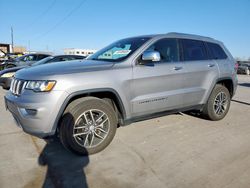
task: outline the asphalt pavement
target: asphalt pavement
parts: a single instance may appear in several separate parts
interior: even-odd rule
[[[78,187],[101,188],[184,188],[250,188],[250,80],[250,76],[239,75],[239,83],[236,95],[233,99],[229,113],[223,120],[215,122],[206,120],[199,117],[181,113],[166,116],[136,123],[118,129],[115,137],[111,144],[103,151],[97,154],[86,157],[77,156],[65,150],[58,141],[47,143],[40,139],[31,136],[23,132],[20,128],[16,126],[10,113],[5,110],[3,97],[6,92],[0,88],[0,188],[23,187],[27,188],[42,187]]]

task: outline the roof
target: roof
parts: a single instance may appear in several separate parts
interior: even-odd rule
[[[206,41],[211,42],[219,42],[218,40],[212,39],[214,38],[199,35],[191,34],[182,33],[174,32],[168,32],[170,33],[162,34],[158,34],[146,35],[136,36],[139,37],[148,37],[152,38],[157,37],[165,37],[176,38],[180,38],[198,40]]]
[[[179,33],[175,32],[171,32],[166,34],[168,36],[182,38],[194,39],[203,40],[215,41],[215,39],[212,39],[214,38],[198,35],[193,34]]]

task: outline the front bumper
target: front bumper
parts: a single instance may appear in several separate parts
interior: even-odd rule
[[[36,93],[32,91],[26,91],[20,96],[15,96],[9,92],[7,94],[5,97],[5,103],[7,110],[9,110],[13,116],[18,126],[22,128],[26,133],[42,138],[49,136],[54,135],[57,127],[55,124],[61,106],[64,100],[67,96],[67,93],[63,91],[54,91],[46,93]]]
[[[8,90],[10,88],[11,82],[13,78],[11,77],[5,78],[7,77],[0,77],[0,86],[4,87],[3,88],[3,89],[7,89]]]

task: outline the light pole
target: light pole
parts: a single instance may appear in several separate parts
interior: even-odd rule
[[[12,49],[12,53],[14,53],[14,48],[13,35],[13,27],[11,25],[11,41]]]

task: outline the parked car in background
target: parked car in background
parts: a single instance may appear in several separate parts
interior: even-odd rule
[[[49,56],[37,62],[30,65],[16,67],[5,69],[1,71],[0,72],[0,86],[4,87],[2,88],[8,90],[10,87],[12,79],[16,71],[20,70],[21,69],[35,66],[44,64],[58,62],[65,61],[78,60],[86,58],[85,56],[73,55],[58,55],[56,56]]]
[[[27,54],[17,58],[13,59],[9,59],[5,61],[2,64],[1,62],[1,66],[5,68],[9,68],[21,66],[27,66],[31,65],[36,62],[49,56],[52,56],[48,54],[44,54],[36,53],[34,54]]]
[[[2,50],[0,48],[0,70],[4,69],[5,67],[4,65],[6,64],[3,62],[8,61],[14,61],[12,60],[19,57],[24,55],[20,53],[6,53]]]
[[[238,66],[237,73],[239,74],[243,74],[250,75],[250,63],[241,63],[240,61]]]

